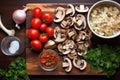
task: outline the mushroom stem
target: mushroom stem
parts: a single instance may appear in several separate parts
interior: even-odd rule
[[[3,24],[1,20],[1,15],[0,17],[0,28],[10,36],[14,36],[15,34],[15,30],[14,29],[10,30],[7,29]]]

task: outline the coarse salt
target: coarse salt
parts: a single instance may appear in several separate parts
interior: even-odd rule
[[[9,52],[12,54],[16,53],[17,50],[19,50],[20,45],[18,41],[15,40],[10,43]]]

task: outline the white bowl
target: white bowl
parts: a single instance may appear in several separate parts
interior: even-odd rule
[[[101,6],[107,6],[105,5],[110,6],[114,6],[118,8],[120,12],[120,4],[114,1],[110,0],[102,0],[100,1],[99,1],[92,5],[88,13],[87,18],[88,26],[93,33],[97,36],[101,38],[108,39],[114,38],[120,35],[120,30],[113,34],[108,36],[101,35],[95,32],[91,26],[90,23],[90,16],[92,12],[96,7]]]
[[[4,54],[8,56],[13,56],[21,54],[23,52],[24,48],[22,41],[17,37],[10,36],[6,36],[8,37],[3,38],[1,42],[1,49],[3,53]]]

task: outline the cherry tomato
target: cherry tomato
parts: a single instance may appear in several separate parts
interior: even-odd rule
[[[27,32],[28,37],[31,39],[38,39],[40,34],[38,30],[36,29],[28,29]]]
[[[52,27],[47,27],[46,31],[49,37],[52,37],[54,34],[54,28]]]
[[[42,14],[42,21],[43,23],[47,23],[48,24],[52,22],[53,18],[51,13],[46,13],[48,12]]]
[[[40,27],[39,27],[41,31],[45,31],[47,27],[47,26],[44,22],[43,25],[42,23]]]
[[[41,20],[38,18],[33,18],[31,22],[31,24],[32,28],[33,28],[37,29],[41,24]]]
[[[39,18],[42,16],[42,10],[38,7],[37,7],[33,9],[33,16]]]
[[[48,36],[44,34],[41,34],[39,38],[40,41],[44,43],[48,41]]]
[[[30,44],[33,49],[33,50],[37,51],[41,49],[42,47],[42,43],[38,40],[32,40],[30,43]]]

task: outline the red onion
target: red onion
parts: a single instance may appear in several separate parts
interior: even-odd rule
[[[26,19],[26,12],[28,9],[26,6],[25,8],[21,10],[22,9],[15,10],[13,13],[13,19],[16,24],[15,27],[17,27],[19,30],[20,28],[19,24],[22,24]]]

